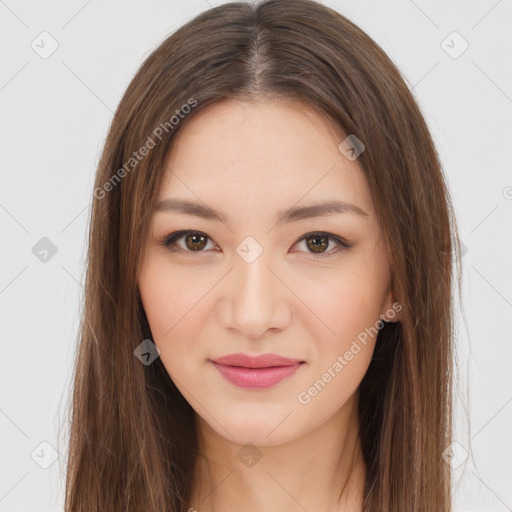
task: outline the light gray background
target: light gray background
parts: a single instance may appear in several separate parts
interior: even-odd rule
[[[131,78],[147,55],[172,31],[198,13],[222,1],[139,0],[130,2],[89,0],[30,2],[0,0],[0,173],[0,222],[2,242],[0,273],[1,352],[0,369],[0,512],[62,510],[66,446],[63,412],[70,384],[72,359],[76,342],[88,212],[95,170],[113,112]],[[453,1],[401,0],[382,2],[375,0],[324,1],[353,21],[378,42],[399,67],[420,104],[440,152],[458,216],[461,239],[467,251],[463,258],[463,304],[465,315],[458,318],[459,398],[456,441],[451,462],[455,467],[455,511],[512,511],[512,379],[510,373],[512,342],[509,323],[512,318],[512,152],[512,0]],[[43,237],[49,238],[59,251],[44,264],[33,254],[32,247]],[[44,60],[30,45],[42,52],[51,48],[51,38],[39,35],[46,30],[58,44],[57,50]],[[59,457],[45,470],[42,466],[52,463],[53,449]]]

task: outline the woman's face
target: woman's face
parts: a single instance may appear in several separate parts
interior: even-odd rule
[[[337,147],[342,141],[318,114],[300,103],[262,102],[256,104],[228,101],[211,106],[195,115],[175,137],[138,277],[139,292],[162,362],[175,384],[203,421],[224,438],[239,444],[274,445],[295,439],[329,421],[352,399],[370,363],[381,318],[392,320],[395,312],[391,297],[389,264],[366,180],[357,160],[348,159]],[[339,201],[351,205],[339,211],[311,207]],[[291,360],[259,359],[260,368],[247,368],[256,364],[250,357],[272,354]],[[220,364],[213,361],[234,354],[246,354],[249,359],[231,358]],[[170,241],[170,235],[179,231],[187,232]]]

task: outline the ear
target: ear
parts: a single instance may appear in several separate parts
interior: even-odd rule
[[[390,286],[384,302],[384,306],[380,316],[381,319],[387,322],[400,322],[402,319],[402,312],[403,308],[402,304],[394,299],[392,291]]]

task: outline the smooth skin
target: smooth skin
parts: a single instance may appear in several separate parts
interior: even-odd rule
[[[181,198],[218,210],[225,216],[224,222],[169,210],[155,211],[138,275],[138,285],[155,344],[169,376],[196,412],[200,450],[190,506],[200,512],[362,511],[365,465],[361,454],[357,408],[358,387],[370,364],[377,336],[369,336],[366,343],[357,342],[361,349],[333,375],[333,364],[349,350],[358,336],[381,320],[399,321],[390,290],[390,265],[366,180],[358,161],[348,159],[337,147],[346,136],[311,108],[300,102],[269,100],[250,103],[231,99],[201,110],[182,127],[173,140],[158,201]],[[224,379],[209,359],[239,352],[254,355],[273,353],[305,361],[294,375],[267,389],[242,389]],[[367,214],[350,211],[279,223],[278,211],[334,200],[348,202]],[[207,238],[181,237],[168,246],[164,245],[170,234],[180,230],[198,231]],[[314,238],[317,231],[339,237],[352,246],[345,248],[332,239]],[[324,384],[316,394],[307,392],[322,377]],[[305,393],[311,398],[306,404],[297,399]],[[315,250],[315,241],[325,243],[323,250]],[[258,255],[252,262],[240,255]],[[331,379],[322,376],[331,368]],[[313,233],[309,239],[296,240]]]

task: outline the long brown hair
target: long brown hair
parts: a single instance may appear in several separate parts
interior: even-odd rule
[[[172,34],[147,58],[129,85],[115,113],[97,170],[90,220],[85,295],[74,371],[65,503],[65,512],[120,511],[187,511],[193,480],[193,465],[196,447],[194,411],[175,387],[159,358],[145,366],[133,352],[151,334],[138,292],[136,277],[172,138],[198,111],[225,99],[252,101],[267,98],[289,98],[308,103],[348,134],[354,134],[366,147],[358,158],[368,182],[390,260],[394,298],[403,306],[401,322],[385,324],[379,332],[374,357],[359,389],[360,436],[366,465],[365,511],[375,502],[379,511],[449,512],[451,504],[451,472],[442,455],[452,438],[453,270],[456,263],[460,276],[460,254],[455,218],[436,149],[418,106],[396,66],[370,37],[339,13],[311,0],[269,0],[258,4],[232,3],[205,11]]]

